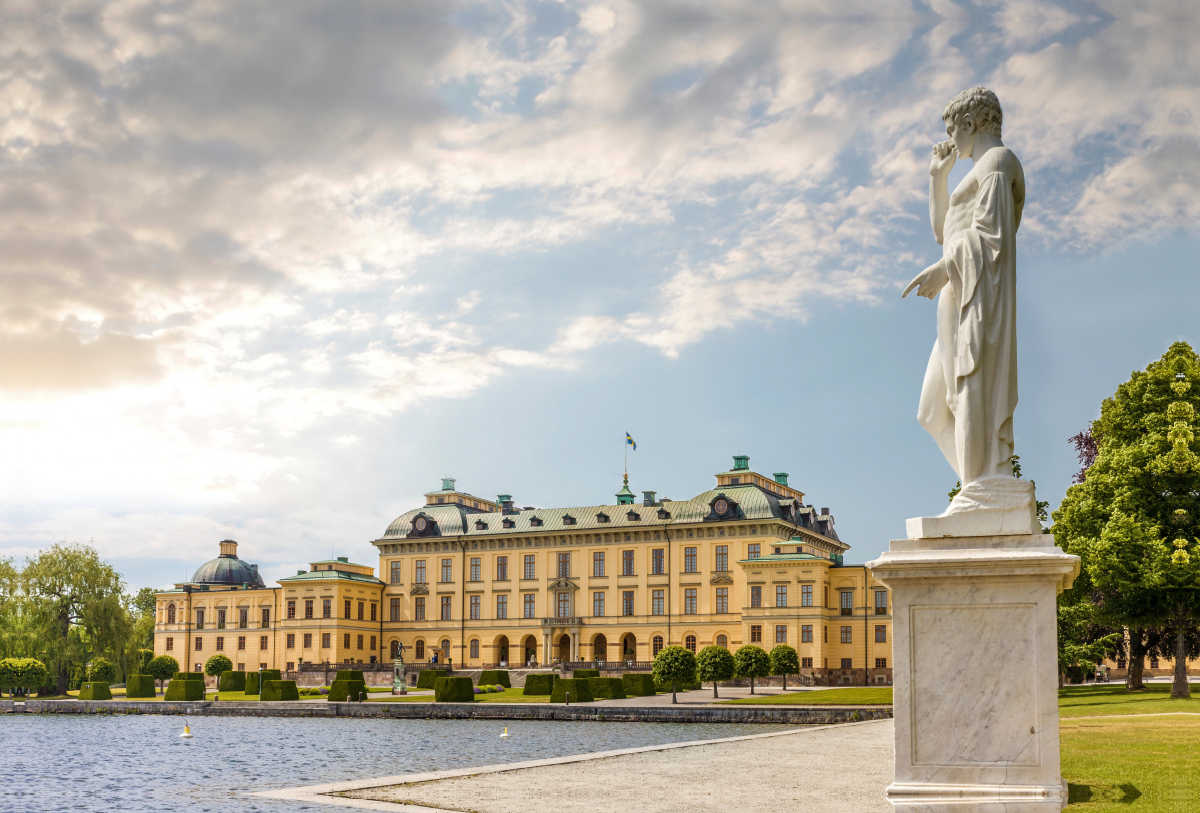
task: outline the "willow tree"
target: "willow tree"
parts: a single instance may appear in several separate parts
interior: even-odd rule
[[[1082,475],[1082,481],[1070,487],[1054,518],[1054,537],[1069,552],[1079,555],[1097,596],[1097,616],[1105,623],[1129,627],[1139,642],[1148,628],[1166,626],[1173,632],[1175,670],[1172,696],[1189,697],[1186,670],[1189,640],[1200,619],[1200,458],[1193,449],[1200,412],[1200,359],[1188,344],[1177,341],[1159,361],[1136,373],[1102,404],[1100,417],[1092,423],[1090,433],[1095,451],[1094,460]]]

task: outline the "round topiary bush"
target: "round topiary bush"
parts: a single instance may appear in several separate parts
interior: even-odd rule
[[[735,676],[750,678],[751,694],[754,694],[755,678],[767,677],[770,673],[770,659],[767,653],[760,647],[751,644],[742,647],[734,654],[735,668]]]
[[[219,677],[223,672],[232,670],[233,666],[232,662],[227,656],[218,653],[210,657],[205,664],[203,674],[212,677]]]
[[[696,656],[689,650],[676,644],[661,650],[653,661],[653,675],[656,685],[672,692],[672,703],[676,703],[676,689],[687,688],[696,683]]]
[[[148,664],[146,673],[152,676],[158,682],[160,690],[164,682],[170,680],[179,670],[179,664],[173,657],[166,655],[162,655],[152,659]]]
[[[730,680],[734,676],[735,670],[734,656],[725,647],[711,645],[703,648],[697,655],[697,678],[701,681],[709,681],[713,683],[714,698],[718,696],[717,691],[717,682]]]

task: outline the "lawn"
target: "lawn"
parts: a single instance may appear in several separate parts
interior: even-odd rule
[[[1171,699],[1169,684],[1147,684],[1146,690],[1128,693],[1122,683],[1088,686],[1076,686],[1064,688],[1059,691],[1060,717],[1067,718],[1085,716],[1143,714],[1186,711],[1200,714],[1200,684],[1189,684],[1193,697],[1186,699]]]
[[[1070,805],[1065,809],[1074,813],[1110,813],[1195,810],[1200,801],[1200,717],[1166,715],[1149,717],[1063,720],[1061,726],[1062,773],[1069,783]]]
[[[475,695],[475,702],[492,703],[549,703],[549,696],[523,696],[523,687],[516,687],[497,693],[485,693]],[[434,694],[430,693],[418,696],[411,695],[404,697],[396,696],[374,697],[368,698],[368,702],[434,702]]]
[[[741,698],[733,700],[721,701],[721,704],[801,705],[891,705],[893,701],[892,687],[862,687],[807,691],[792,693]]]

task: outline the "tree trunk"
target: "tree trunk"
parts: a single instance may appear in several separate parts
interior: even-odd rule
[[[782,675],[782,688],[785,693],[786,691],[786,677],[787,677],[786,673]]]
[[[1126,681],[1127,690],[1132,691],[1144,690],[1143,675],[1145,650],[1144,639],[1144,631],[1140,629],[1130,629],[1129,634],[1129,667],[1127,672]]]
[[[672,703],[675,704],[677,703],[676,690],[676,684],[674,680],[672,682]]]
[[[755,685],[753,676],[751,676],[750,679],[750,692],[753,696],[754,692]]]
[[[714,698],[718,698],[718,689],[717,682],[714,678],[713,684],[714,692]]]
[[[1188,683],[1186,670],[1187,664],[1187,650],[1184,630],[1182,624],[1177,627],[1175,646],[1175,660],[1174,677],[1171,694],[1173,698],[1190,698],[1190,688]]]
[[[67,667],[60,665],[55,686],[55,695],[66,695],[68,691],[69,681],[69,673]]]

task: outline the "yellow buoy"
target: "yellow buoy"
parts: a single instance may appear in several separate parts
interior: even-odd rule
[[[184,731],[178,736],[182,739],[189,739],[193,738],[190,728],[187,724],[185,724]]]
[[[509,734],[508,733],[507,725],[505,725],[503,730],[500,736],[502,738],[508,738]]]

